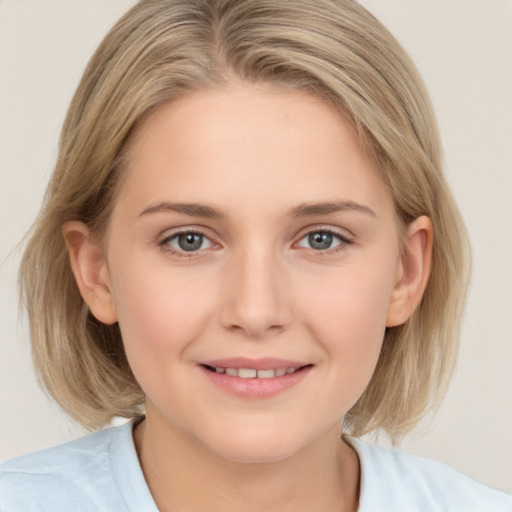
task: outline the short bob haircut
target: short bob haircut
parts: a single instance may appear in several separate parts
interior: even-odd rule
[[[103,325],[92,316],[74,281],[61,228],[66,221],[80,220],[100,237],[107,226],[123,170],[123,156],[135,126],[149,110],[191,91],[226,86],[233,79],[306,91],[329,102],[350,123],[362,145],[375,162],[381,178],[393,198],[399,232],[421,214],[431,218],[434,232],[432,267],[428,285],[419,307],[405,324],[387,329],[378,366],[365,392],[345,417],[345,432],[358,436],[370,432],[385,432],[394,440],[411,430],[445,391],[457,354],[460,326],[469,275],[469,245],[462,220],[443,176],[439,136],[430,101],[413,63],[390,33],[356,0],[141,0],[111,29],[89,62],[75,94],[62,129],[57,164],[47,190],[42,210],[30,233],[20,271],[20,292],[29,316],[33,355],[40,382],[67,413],[91,430],[103,427],[116,416],[133,417],[144,415],[144,395],[127,362],[118,325]]]

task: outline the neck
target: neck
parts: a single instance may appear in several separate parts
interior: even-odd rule
[[[268,463],[246,463],[227,460],[214,453],[184,433],[155,421],[148,415],[147,419],[136,427],[134,434],[135,443],[145,477],[156,504],[161,512],[176,510],[184,512],[203,510],[214,510],[218,512],[241,510],[252,512],[278,510],[282,512],[325,511],[356,512],[359,495],[359,461],[353,449],[340,439],[340,424],[329,433],[286,460]]]

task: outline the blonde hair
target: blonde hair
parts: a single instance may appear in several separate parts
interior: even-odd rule
[[[272,83],[310,92],[330,102],[341,111],[375,159],[382,179],[392,195],[400,230],[419,215],[429,216],[434,228],[432,271],[421,305],[404,325],[387,329],[378,366],[366,390],[346,417],[345,428],[354,435],[380,430],[396,438],[412,429],[432,404],[442,395],[454,365],[469,272],[469,250],[465,229],[442,173],[441,150],[435,118],[426,92],[412,62],[390,33],[355,0],[144,0],[135,5],[109,32],[91,59],[71,103],[61,134],[58,160],[40,214],[33,227],[20,269],[20,290],[29,316],[34,360],[41,383],[66,412],[90,429],[100,428],[116,416],[134,417],[143,414],[144,396],[128,365],[118,325],[103,325],[91,315],[75,284],[61,228],[66,221],[78,220],[88,224],[94,232],[101,233],[106,226],[122,173],[123,154],[135,125],[151,109],[189,91],[226,84],[231,76],[252,83]]]

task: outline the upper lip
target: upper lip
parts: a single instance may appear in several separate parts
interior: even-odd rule
[[[243,368],[259,370],[281,369],[292,368],[299,368],[308,365],[310,363],[293,360],[288,360],[276,358],[261,358],[255,359],[244,357],[236,357],[238,358],[218,359],[214,360],[202,361],[198,364],[205,366],[227,368],[234,368],[238,369]]]

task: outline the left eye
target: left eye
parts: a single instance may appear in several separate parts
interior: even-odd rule
[[[337,246],[345,241],[342,236],[329,231],[325,231],[320,230],[311,232],[306,235],[299,241],[298,245],[301,247],[305,247],[313,249],[319,251],[327,250]]]
[[[165,240],[165,244],[179,251],[193,252],[212,247],[212,242],[205,236],[199,233],[191,232],[182,232],[184,233],[179,233]]]

